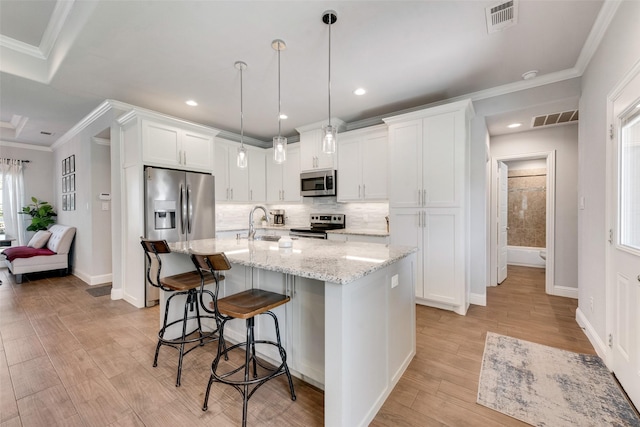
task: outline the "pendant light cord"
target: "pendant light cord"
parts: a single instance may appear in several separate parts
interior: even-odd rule
[[[278,44],[278,97],[278,136],[281,137],[281,86],[280,65],[280,56],[281,46],[279,41]]]
[[[329,18],[329,41],[328,52],[329,56],[328,63],[328,125],[331,126],[331,32],[332,20],[332,16],[330,13]]]
[[[244,136],[243,127],[243,115],[244,117],[243,110],[243,69],[241,65],[240,70],[240,80],[241,84],[240,91],[241,103],[240,101],[241,113],[241,147],[244,148],[243,141],[243,134]]]

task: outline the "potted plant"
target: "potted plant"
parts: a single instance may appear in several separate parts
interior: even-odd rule
[[[48,202],[39,200],[35,197],[31,197],[32,203],[22,208],[21,214],[27,214],[31,216],[32,220],[31,224],[27,227],[27,231],[32,231],[47,230],[49,226],[55,223],[54,217],[57,216],[52,207]]]

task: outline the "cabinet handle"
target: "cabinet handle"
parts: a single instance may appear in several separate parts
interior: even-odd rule
[[[418,206],[422,206],[421,196],[421,192],[418,188],[417,194],[418,198]]]
[[[249,196],[251,197],[249,197],[252,202],[253,198],[252,190],[251,188]]]
[[[227,188],[226,191],[226,199],[229,200],[230,196],[229,188]]]
[[[417,213],[418,217],[418,228],[421,228],[422,227],[421,220],[422,217],[421,212],[419,212]]]
[[[362,186],[362,198],[365,198],[366,196],[366,186],[364,183]]]
[[[423,217],[423,228],[426,228],[427,224],[426,226],[426,212],[424,212],[422,213]]]
[[[233,200],[234,196],[233,198],[233,188],[231,188],[230,192],[231,196],[231,200]]]
[[[427,196],[426,189],[423,189],[423,206],[426,206],[426,202]]]
[[[358,185],[358,198],[362,197],[361,196],[361,185]]]
[[[186,165],[187,164],[186,155],[186,151],[183,150],[182,153],[183,151],[183,165]]]

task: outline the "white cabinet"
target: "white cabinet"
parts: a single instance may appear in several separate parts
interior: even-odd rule
[[[273,161],[273,150],[268,150],[266,162],[267,177],[266,181],[267,183],[266,198],[268,203],[293,202],[297,202],[301,201],[300,190],[300,145],[296,144],[292,144],[287,146],[287,158],[284,163],[278,164]]]
[[[389,137],[390,145],[389,156],[392,173],[389,200],[390,208],[419,207],[446,207],[459,206],[463,203],[466,171],[466,148],[468,144],[467,116],[464,109],[459,111],[446,111],[427,117],[397,123],[389,122]]]
[[[301,153],[301,171],[320,169],[331,169],[335,168],[335,154],[326,154],[322,152],[322,129],[316,129],[300,133]]]
[[[213,135],[195,131],[175,125],[144,119],[142,123],[142,136],[143,158],[146,165],[162,166],[187,170],[202,171],[211,173],[213,166],[213,155],[214,151],[213,140]]]
[[[463,212],[456,208],[432,208],[430,209],[397,209],[391,210],[390,215],[392,230],[390,241],[392,245],[416,246],[419,250],[416,275],[416,295],[418,302],[455,311],[463,315],[467,310],[464,306],[465,274],[466,269],[465,260],[465,242],[463,218]]]
[[[248,197],[248,201],[253,202],[262,202],[266,201],[266,150],[258,148],[248,148],[249,192]]]
[[[466,195],[469,184],[468,158],[469,146],[469,122],[473,114],[471,102],[467,100],[384,119],[389,127],[389,167],[392,172],[389,179],[390,233],[390,244],[418,246],[419,250],[416,277],[416,294],[418,303],[456,311],[464,315],[468,306],[468,281],[469,261],[467,255],[469,206]]]
[[[250,269],[251,273],[247,277],[248,281],[246,288],[257,288],[287,295],[291,298],[289,302],[271,310],[278,319],[281,341],[287,353],[287,361],[290,369],[301,375],[306,380],[311,380],[312,384],[319,386],[324,385],[324,339],[318,339],[324,336],[324,282],[260,269]],[[257,317],[254,331],[257,339],[276,340],[276,335],[273,319],[267,315],[262,315]],[[274,361],[280,361],[280,355],[276,348],[271,346],[264,346],[257,350]]]
[[[386,126],[376,126],[376,127],[343,133],[338,140],[338,177],[337,182],[338,186],[337,201],[344,202],[386,200],[388,196],[387,187],[388,165],[388,135]]]
[[[289,276],[291,300],[287,307],[291,314],[288,318],[289,322],[291,343],[290,348],[291,353],[288,357],[291,361],[293,369],[303,375],[305,380],[311,379],[315,385],[324,385],[325,351],[325,341],[319,337],[325,337],[325,310],[324,283],[316,280],[294,276]]]
[[[264,202],[266,198],[265,173],[265,150],[257,148],[246,146],[248,154],[248,167],[242,169],[237,166],[237,151],[240,145],[234,142],[216,138],[215,151],[215,164],[214,173],[216,180],[216,201],[237,202]]]

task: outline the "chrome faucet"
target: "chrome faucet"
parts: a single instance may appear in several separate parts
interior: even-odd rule
[[[269,215],[267,209],[263,206],[258,205],[253,207],[249,215],[249,225],[248,240],[250,241],[254,240],[255,234],[256,232],[254,228],[253,219],[254,212],[259,209],[261,209],[264,213],[267,222],[269,222]]]

